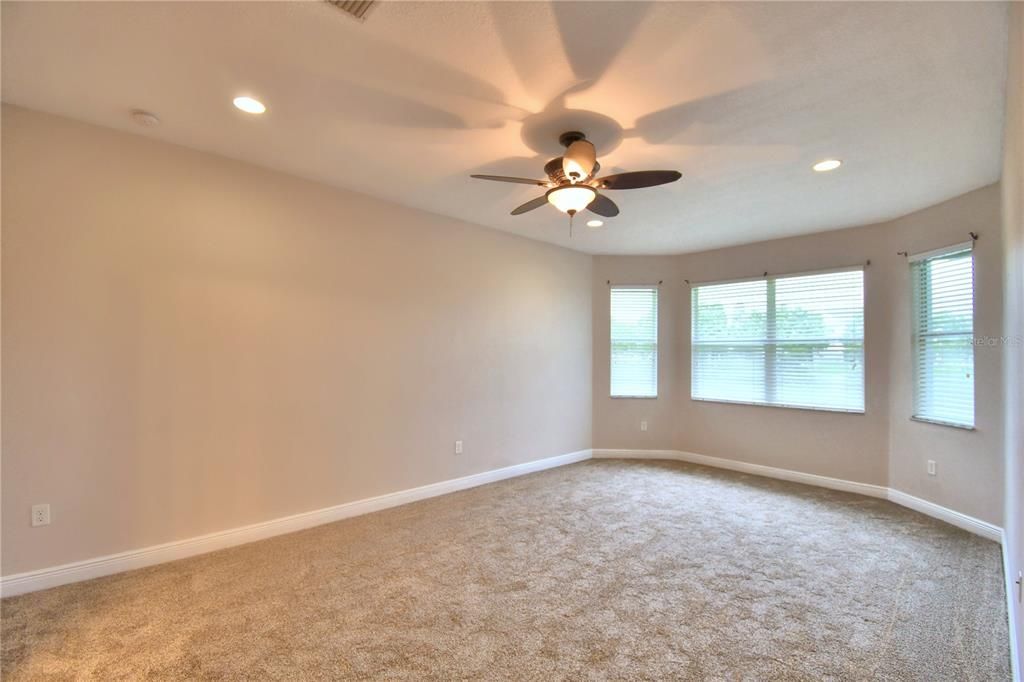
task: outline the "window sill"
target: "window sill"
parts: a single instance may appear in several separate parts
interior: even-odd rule
[[[970,425],[972,426],[942,421],[913,416],[911,416],[909,420],[921,423],[952,428],[967,431],[977,431],[976,426]]]
[[[652,396],[639,396],[617,395],[610,395],[609,397],[612,399],[620,399],[643,400],[654,400],[658,399],[658,395]]]
[[[691,401],[698,402],[704,402],[717,404],[747,406],[815,412],[821,412],[858,415],[865,416],[865,410],[818,407],[801,406],[772,403],[761,403],[723,400],[703,398],[699,398],[691,396]]]

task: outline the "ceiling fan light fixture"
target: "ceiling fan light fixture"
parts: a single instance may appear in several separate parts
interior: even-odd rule
[[[586,185],[565,185],[549,190],[546,194],[547,200],[560,211],[572,215],[585,208],[597,198],[597,193],[593,188]]]
[[[596,151],[594,145],[585,139],[581,139],[573,142],[568,146],[563,157],[563,170],[566,177],[576,182],[581,181],[590,176],[593,171],[596,161]]]
[[[585,135],[578,131],[568,131],[559,136],[559,144],[566,148],[566,155],[549,160],[543,167],[548,180],[537,180],[526,178],[477,174],[470,175],[474,178],[500,182],[532,185],[549,188],[543,195],[536,197],[513,209],[510,215],[520,215],[535,210],[548,203],[571,217],[584,208],[599,216],[612,217],[619,215],[621,209],[607,195],[598,193],[598,189],[619,190],[630,190],[657,186],[677,181],[682,177],[680,171],[668,170],[651,170],[618,173],[597,178],[601,165],[597,162],[593,144],[587,141]],[[591,219],[590,227],[599,226],[602,222]],[[572,223],[570,219],[570,237]]]

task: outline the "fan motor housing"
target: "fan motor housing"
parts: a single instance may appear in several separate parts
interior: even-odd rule
[[[587,139],[584,133],[577,131],[569,131],[562,133],[559,137],[559,142],[562,146],[567,148],[574,142]]]
[[[558,157],[549,161],[544,167],[544,171],[551,181],[559,185],[569,182],[568,178],[565,176],[563,168],[563,157]],[[600,164],[595,162],[594,167],[591,173],[590,177],[596,176],[600,169]]]

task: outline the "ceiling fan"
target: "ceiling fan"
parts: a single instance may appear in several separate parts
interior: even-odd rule
[[[572,131],[561,134],[559,141],[566,149],[565,154],[548,162],[544,168],[547,180],[475,174],[470,177],[487,180],[534,185],[548,188],[546,193],[511,210],[511,215],[520,215],[549,203],[571,217],[584,208],[604,217],[612,217],[619,214],[619,208],[614,202],[597,190],[620,190],[644,188],[673,182],[681,178],[681,173],[673,170],[653,170],[621,173],[602,177],[595,177],[600,169],[594,145],[580,132]]]

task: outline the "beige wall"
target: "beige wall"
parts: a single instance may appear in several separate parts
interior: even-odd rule
[[[969,239],[969,230],[981,234],[977,247],[976,333],[998,337],[1001,323],[1001,261],[998,186],[987,187],[934,207],[888,223],[673,257],[596,257],[594,269],[594,448],[670,448],[879,485],[888,485],[997,524],[1002,522],[1001,484],[1002,472],[1001,359],[999,349],[979,348],[977,355],[978,430],[972,432],[910,422],[910,372],[909,289],[907,262],[896,251],[923,251]],[[689,289],[684,282],[739,278],[769,272],[780,274],[859,264],[870,260],[865,276],[866,412],[862,415],[690,401],[689,396]],[[608,399],[608,282],[647,282],[663,279],[660,313],[661,393],[657,401]],[[940,475],[925,477],[925,459],[936,459]],[[641,415],[653,417],[648,435],[638,432]]]
[[[671,449],[674,444],[676,407],[683,391],[678,379],[678,367],[685,357],[679,346],[683,330],[676,312],[682,304],[682,291],[673,283],[677,281],[677,258],[670,257],[596,257],[594,268],[593,308],[594,312],[593,365],[594,442],[603,448],[642,449]],[[658,299],[659,330],[658,399],[610,398],[610,312],[609,308],[610,286],[617,284],[655,284],[663,279]],[[641,431],[640,422],[648,421],[648,432]]]
[[[997,525],[1002,524],[1003,437],[1002,348],[982,342],[975,348],[975,431],[971,431],[911,421],[912,405],[912,384],[909,269],[903,265],[894,269],[895,292],[891,330],[889,336],[891,364],[890,393],[891,420],[889,470],[889,486]],[[889,225],[894,247],[914,253],[969,240],[968,230],[981,235],[975,245],[975,338],[997,340],[1002,332],[1002,248],[1000,194],[997,184],[894,221]],[[927,459],[936,460],[938,476],[928,476],[925,468]]]
[[[193,536],[590,447],[591,434],[591,257],[190,150],[6,106],[3,111],[3,408],[2,571],[5,575]],[[53,525],[30,528],[30,504],[51,503]],[[452,455],[455,439],[465,440],[465,454]]]
[[[909,422],[908,268],[897,250],[920,251],[963,240],[968,230],[979,232],[977,334],[1001,335],[999,188],[992,186],[889,223],[681,256],[592,258],[216,157],[6,106],[3,130],[3,539],[4,575],[196,535],[588,447],[678,449],[893,487],[992,522],[1002,523],[1001,356],[997,348],[978,349],[978,430],[971,432]],[[856,264],[867,260],[867,412],[857,415],[689,401],[689,288],[683,283]],[[608,398],[608,280],[617,284],[661,281],[659,395],[657,400]],[[30,529],[29,505],[53,504],[54,525]],[[939,461],[939,477],[924,476],[925,458]],[[464,456],[450,452],[456,437],[467,443]]]
[[[866,410],[864,415],[693,401],[689,400],[690,366],[687,361],[682,376],[685,400],[680,406],[680,431],[676,439],[680,450],[869,483],[884,483],[885,469],[886,431],[888,422],[887,399],[883,379],[888,371],[887,356],[881,350],[882,338],[877,332],[883,327],[889,305],[887,270],[875,267],[886,251],[877,230],[843,231],[797,239],[780,240],[680,257],[681,276],[694,282],[753,276],[767,271],[775,274],[808,271],[874,262],[865,273],[865,372],[867,377]],[[683,348],[689,359],[690,312],[688,295],[682,313],[687,331]]]
[[[1017,671],[1024,671],[1024,606],[1021,602],[1020,589],[1013,581],[1024,568],[1024,4],[1013,3],[1010,10],[1010,48],[1007,91],[1006,125],[1004,139],[1003,194],[1003,222],[1005,275],[1004,334],[1008,341],[1004,346],[1006,389],[1006,441],[1005,445],[1006,473],[1006,500],[1004,522],[1008,571],[1008,591],[1011,595],[1012,617],[1016,626],[1017,648]]]

